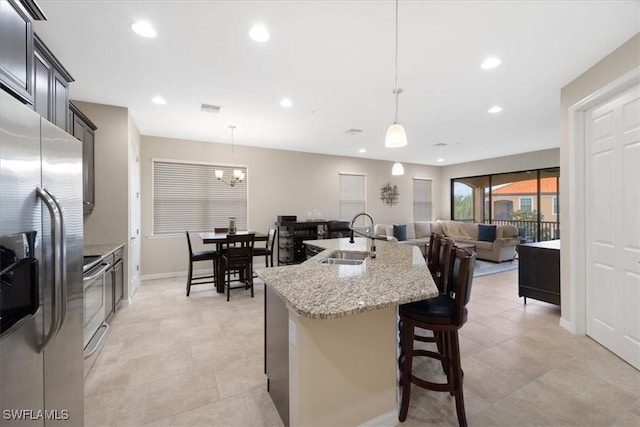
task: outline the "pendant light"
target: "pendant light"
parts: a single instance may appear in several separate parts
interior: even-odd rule
[[[393,148],[407,146],[407,136],[404,128],[398,121],[398,98],[400,93],[402,93],[402,89],[398,88],[398,0],[396,0],[395,38],[395,87],[393,91],[395,98],[395,119],[392,125],[388,128],[385,139],[385,147]]]
[[[397,176],[404,175],[404,168],[402,164],[398,162],[395,162],[392,168],[392,175]]]

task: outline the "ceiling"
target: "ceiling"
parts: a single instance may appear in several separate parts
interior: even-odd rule
[[[156,1],[38,0],[48,19],[35,25],[35,30],[76,80],[71,86],[71,99],[128,107],[142,135],[231,143],[230,125],[235,125],[234,143],[241,145],[437,165],[450,164],[558,147],[560,131],[560,89],[640,30],[640,1],[406,1],[399,1],[398,52],[399,120],[406,130],[409,144],[402,148],[384,148],[384,136],[394,117],[395,2],[386,0],[358,1],[299,0],[293,1]],[[142,38],[131,31],[130,24],[139,19],[149,20],[158,32],[157,38]],[[249,28],[262,22],[272,35],[267,43],[256,43],[248,37]],[[492,70],[482,70],[479,65],[489,56],[498,56],[503,64]],[[203,103],[221,106],[219,113],[204,113],[199,107]],[[161,106],[151,103],[153,96],[162,96],[168,103]],[[285,96],[294,102],[290,109],[278,105]],[[504,108],[497,115],[486,112],[494,104]],[[361,129],[358,133],[344,133],[350,129]]]

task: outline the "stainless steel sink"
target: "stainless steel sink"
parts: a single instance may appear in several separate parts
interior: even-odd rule
[[[328,257],[322,260],[321,263],[329,264],[348,265],[360,265],[364,262],[366,258],[370,257],[370,252],[345,251],[341,250],[337,250],[331,253],[330,253]]]
[[[321,261],[321,263],[327,264],[346,265],[350,265],[354,266],[356,265],[360,265],[364,263],[364,260],[343,259],[335,258],[327,258]]]

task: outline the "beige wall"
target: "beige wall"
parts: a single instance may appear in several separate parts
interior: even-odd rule
[[[253,230],[266,232],[267,228],[273,225],[278,215],[297,215],[300,220],[306,220],[308,211],[318,210],[322,215],[322,219],[339,219],[339,172],[354,172],[367,174],[367,210],[378,223],[411,222],[413,213],[413,196],[412,177],[433,178],[434,200],[440,200],[439,168],[432,166],[405,164],[405,176],[391,177],[392,162],[239,146],[235,147],[235,160],[231,160],[231,147],[227,144],[200,142],[148,136],[143,136],[141,148],[142,212],[142,232],[141,269],[143,278],[154,277],[186,271],[187,265],[186,241],[183,235],[161,238],[152,236],[152,159],[156,158],[247,165],[250,177],[248,183],[249,212],[248,227]],[[380,198],[380,189],[387,181],[399,186],[399,204],[392,207],[384,205]]]
[[[84,216],[84,244],[125,244],[124,262],[125,272],[125,285],[124,296],[129,295],[127,284],[129,283],[127,254],[128,232],[128,146],[129,134],[128,109],[119,107],[75,101],[74,103],[97,127],[95,134],[95,207],[91,214]]]
[[[569,108],[632,70],[640,66],[640,32],[563,88],[561,92],[561,123],[560,162],[561,172],[564,177],[570,176],[583,182],[584,176],[574,176],[575,172],[569,169],[573,160],[572,156],[573,150],[570,143]],[[572,250],[570,230],[563,226],[562,239],[561,264],[561,286],[562,320],[570,323],[572,318],[571,291],[570,259]],[[567,225],[577,214],[583,216],[585,212],[576,212],[576,207],[571,205],[572,199],[580,196],[574,196],[575,187],[570,185],[569,179],[560,179],[560,206],[561,204],[560,222]]]
[[[539,151],[471,162],[442,167],[440,178],[440,199],[434,198],[434,203],[438,209],[437,218],[445,219],[449,219],[451,214],[450,209],[451,191],[451,179],[457,178],[500,173],[555,167],[559,166],[559,149],[550,149]],[[516,202],[514,209],[518,206]]]

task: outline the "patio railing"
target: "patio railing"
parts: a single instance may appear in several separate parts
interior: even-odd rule
[[[498,225],[512,225],[518,228],[519,236],[524,237],[526,241],[530,242],[539,241],[555,240],[560,238],[560,224],[557,222],[544,221],[536,222],[538,221],[518,220],[495,220],[491,223]]]

